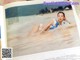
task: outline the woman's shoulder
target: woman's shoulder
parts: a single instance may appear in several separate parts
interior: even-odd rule
[[[58,19],[57,18],[53,18],[54,21],[58,21]]]
[[[56,24],[57,23],[57,19],[55,18],[53,18],[54,23],[52,24]]]

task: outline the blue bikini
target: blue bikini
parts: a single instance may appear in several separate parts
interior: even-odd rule
[[[53,24],[50,28],[50,30],[54,29],[58,27],[59,23],[57,20],[55,26]]]

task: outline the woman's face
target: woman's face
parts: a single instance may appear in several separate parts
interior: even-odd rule
[[[61,22],[62,21],[65,19],[65,15],[64,17],[63,13],[59,13],[57,16],[59,21]]]

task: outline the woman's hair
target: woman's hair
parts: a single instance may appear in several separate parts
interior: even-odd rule
[[[57,15],[61,13],[62,13],[65,18],[65,13],[63,12],[58,12]]]
[[[65,13],[63,12],[58,12],[57,15],[61,13],[62,13],[65,18],[64,20],[68,22],[69,24],[71,23],[67,20],[66,19]]]
[[[64,20],[66,20],[66,17],[64,12],[58,12],[57,15],[61,13],[62,13],[65,18]]]

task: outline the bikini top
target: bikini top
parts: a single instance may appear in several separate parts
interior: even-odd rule
[[[57,20],[54,19],[54,23],[50,26],[50,29],[54,29],[58,27],[60,24]],[[63,21],[62,24],[63,25],[67,24],[67,22],[65,21]],[[68,24],[69,24],[69,23],[68,22]]]

